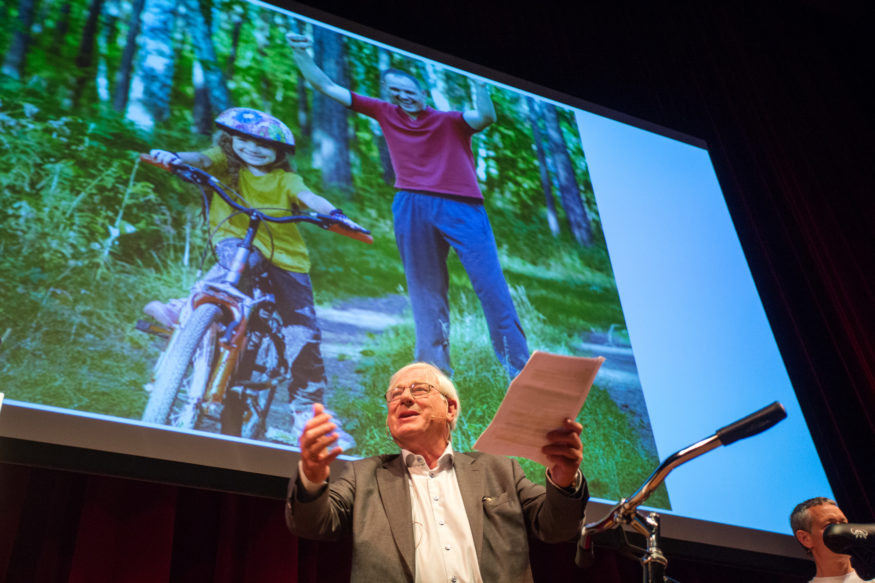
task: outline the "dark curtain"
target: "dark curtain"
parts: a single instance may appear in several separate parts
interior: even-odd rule
[[[165,484],[0,463],[0,580],[9,583],[67,582],[72,583],[248,582],[269,583],[320,583],[349,580],[351,551],[348,543],[317,543],[293,537],[283,523],[283,500],[248,496]],[[531,551],[535,580],[540,582],[569,581],[616,583],[641,580],[640,565],[609,550],[597,549],[595,565],[584,571],[574,566],[575,545],[534,544]],[[670,557],[669,574],[685,583],[803,583],[808,577],[765,568],[702,562]]]

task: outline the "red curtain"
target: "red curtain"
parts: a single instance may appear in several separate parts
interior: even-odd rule
[[[11,582],[63,581],[72,583],[113,582],[211,581],[225,583],[238,581],[297,582],[298,545],[285,528],[281,501],[125,479],[5,464],[0,465],[0,580]]]
[[[67,582],[72,583],[120,583],[201,582],[318,583],[349,580],[351,551],[348,542],[328,544],[296,539],[284,528],[283,501],[157,483],[0,463],[0,581],[11,583]],[[597,581],[603,583],[637,581],[642,577],[638,563],[608,550],[598,549],[593,567],[582,571],[572,564],[576,546],[533,544],[531,553],[536,581]],[[808,577],[737,565],[697,562],[670,556],[669,574],[684,583],[803,583]]]

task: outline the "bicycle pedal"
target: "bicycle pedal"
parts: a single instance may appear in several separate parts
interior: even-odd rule
[[[137,320],[135,327],[137,330],[164,338],[169,338],[172,332],[167,328],[156,322],[144,320]]]

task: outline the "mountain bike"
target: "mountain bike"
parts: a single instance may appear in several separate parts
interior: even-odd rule
[[[138,329],[170,337],[167,346],[156,363],[149,398],[142,417],[142,421],[185,429],[198,429],[209,419],[219,420],[222,433],[256,439],[264,437],[267,427],[267,418],[277,387],[291,381],[290,365],[285,356],[285,345],[273,295],[267,292],[263,274],[251,268],[258,253],[253,244],[257,232],[264,222],[281,224],[305,222],[368,243],[374,242],[369,231],[342,217],[312,213],[271,216],[263,209],[248,207],[240,195],[231,196],[219,180],[203,170],[183,163],[163,164],[143,153],[141,160],[171,172],[181,179],[199,187],[206,203],[209,199],[207,189],[216,194],[236,212],[249,216],[248,228],[243,238],[237,243],[231,260],[219,278],[203,278],[194,285],[180,313],[178,321],[170,330],[164,330],[150,322],[139,321]],[[250,286],[243,286],[244,279],[252,280]]]
[[[582,529],[575,560],[578,566],[585,568],[592,564],[594,557],[594,538],[609,532],[619,530],[623,538],[615,543],[624,554],[633,555],[643,551],[638,559],[642,565],[643,583],[678,583],[664,574],[668,561],[660,547],[660,517],[656,512],[643,513],[638,509],[663,482],[670,472],[677,467],[716,448],[765,431],[786,417],[786,411],[779,402],[774,403],[718,430],[711,436],[674,453],[665,459],[642,485],[629,498],[621,500],[602,520],[585,525]],[[624,525],[645,537],[646,547],[641,549],[634,546],[625,538]]]

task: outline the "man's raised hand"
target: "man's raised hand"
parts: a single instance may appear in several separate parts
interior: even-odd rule
[[[302,51],[306,51],[312,47],[312,40],[305,35],[294,33],[286,33],[286,40],[293,49]]]
[[[299,444],[301,451],[301,458],[302,470],[309,481],[316,484],[326,481],[330,472],[329,466],[343,450],[337,444],[338,434],[334,431],[337,427],[330,415],[324,411],[324,406],[317,402],[313,407],[313,417],[306,424],[299,439]]]

